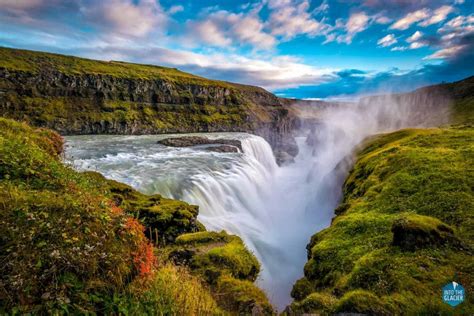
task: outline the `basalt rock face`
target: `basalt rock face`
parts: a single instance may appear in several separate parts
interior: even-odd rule
[[[63,134],[143,134],[205,132],[251,132],[264,137],[276,151],[285,149],[283,144],[294,142],[291,133],[297,125],[298,120],[284,108],[279,98],[261,88],[205,79],[169,68],[113,62],[105,62],[52,54],[0,48],[0,115],[14,119],[26,121],[32,125],[51,128]]]

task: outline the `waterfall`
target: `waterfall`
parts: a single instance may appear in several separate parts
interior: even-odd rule
[[[329,226],[335,208],[340,200],[342,184],[352,163],[351,158],[354,150],[368,136],[407,127],[421,127],[438,124],[447,118],[446,107],[440,106],[435,102],[421,102],[419,97],[407,101],[400,98],[379,97],[344,106],[327,107],[319,115],[319,122],[307,130],[301,130],[297,141],[300,151],[294,163],[283,167],[278,167],[269,144],[261,137],[240,133],[205,134],[209,137],[235,138],[241,140],[243,153],[218,153],[189,148],[169,148],[156,144],[157,139],[168,137],[159,135],[137,136],[76,136],[67,138],[66,154],[78,169],[91,169],[99,171],[109,178],[127,183],[147,194],[159,193],[172,198],[181,199],[200,206],[199,220],[210,230],[224,230],[240,236],[261,262],[262,270],[258,282],[268,295],[273,304],[281,309],[291,302],[290,294],[293,283],[303,275],[303,268],[307,257],[305,247],[313,234]],[[305,142],[310,129],[311,142]]]

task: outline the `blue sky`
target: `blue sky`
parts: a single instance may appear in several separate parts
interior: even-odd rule
[[[423,85],[461,79],[474,74],[474,0],[278,0],[231,1],[201,0],[172,1],[168,0],[107,0],[103,1],[83,0],[0,0],[0,46],[48,51],[106,60],[121,60],[170,66],[211,78],[262,86],[282,96],[304,98],[346,98],[373,93],[410,90]]]

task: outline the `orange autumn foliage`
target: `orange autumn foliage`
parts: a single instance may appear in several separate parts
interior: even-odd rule
[[[146,277],[150,276],[153,270],[156,260],[153,249],[153,245],[144,237],[143,233],[145,229],[143,225],[139,223],[137,219],[129,217],[125,223],[125,228],[127,232],[134,236],[141,236],[142,238],[138,247],[137,251],[132,253],[133,261],[135,267],[140,277]]]

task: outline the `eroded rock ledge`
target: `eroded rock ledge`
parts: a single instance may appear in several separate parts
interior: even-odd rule
[[[175,147],[190,147],[204,145],[217,145],[205,147],[206,150],[220,152],[243,152],[242,145],[240,140],[228,139],[210,139],[205,137],[197,136],[184,136],[180,137],[172,137],[168,138],[158,141],[158,143],[166,146]]]

